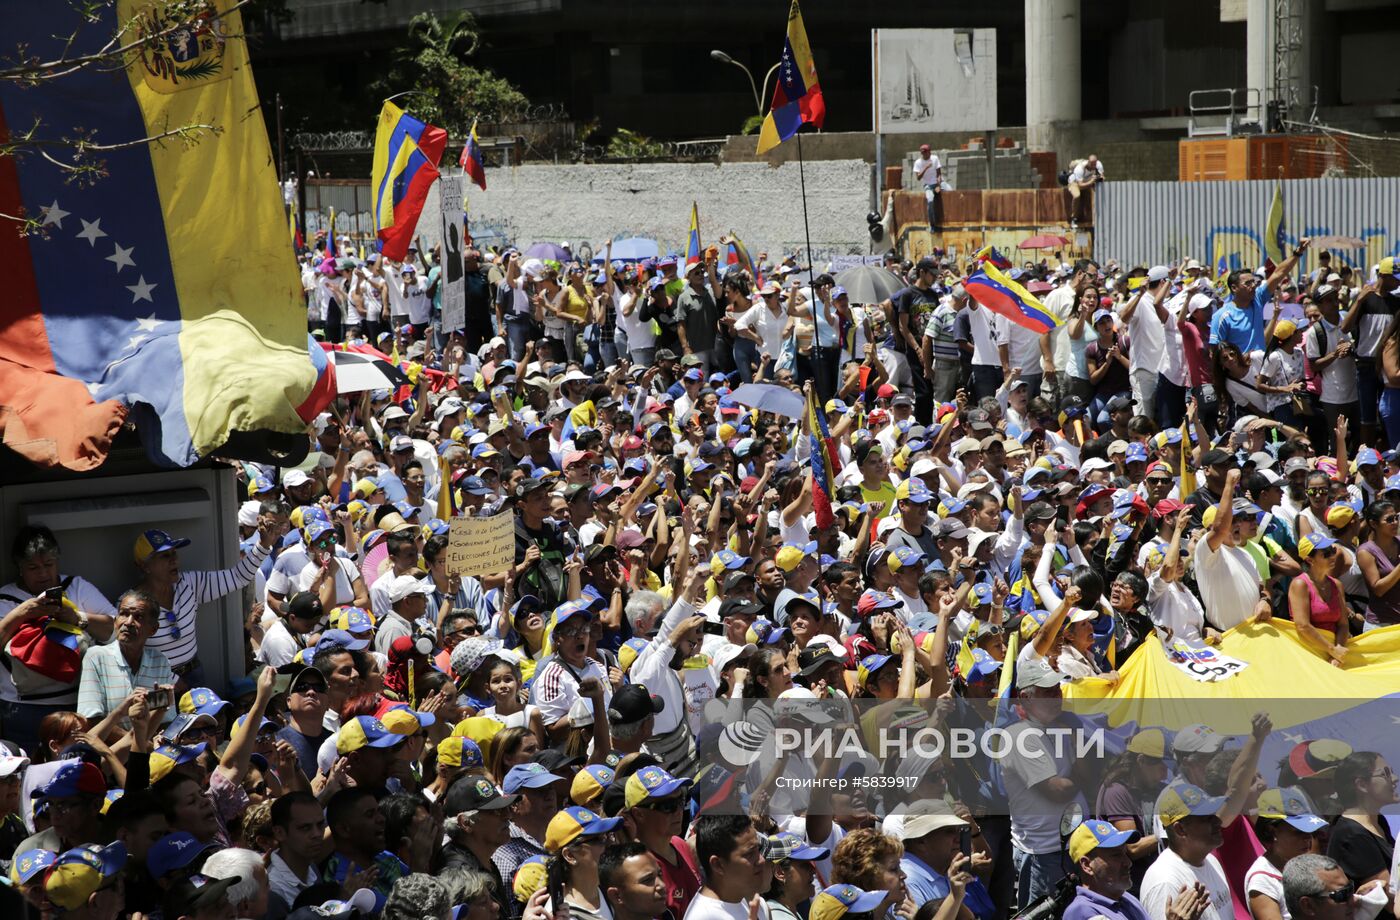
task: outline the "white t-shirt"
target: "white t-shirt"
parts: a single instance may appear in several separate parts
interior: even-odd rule
[[[1157,371],[1162,365],[1166,342],[1165,329],[1152,301],[1150,293],[1144,293],[1128,321],[1128,330],[1132,345],[1130,352],[1130,366],[1133,371],[1148,369]]]
[[[786,312],[781,310],[775,315],[765,304],[760,303],[742,314],[735,321],[735,330],[750,329],[757,333],[762,340],[758,346],[760,354],[766,353],[776,359],[781,352],[783,337],[783,332],[787,319]]]
[[[637,295],[628,290],[617,300],[616,325],[626,334],[629,349],[642,349],[654,347],[656,338],[651,321],[643,322],[641,318],[641,308],[639,304],[629,315],[625,312],[637,299]]]
[[[1077,295],[1069,284],[1059,286],[1041,300],[1046,312],[1063,321],[1061,325],[1050,331],[1052,355],[1056,371],[1060,374],[1072,369],[1072,346],[1068,330],[1070,319],[1077,304]],[[1029,373],[1035,372],[1023,368],[1023,372]]]
[[[1177,896],[1182,889],[1200,882],[1207,890],[1210,901],[1199,920],[1233,920],[1233,903],[1230,889],[1219,860],[1211,853],[1201,866],[1193,866],[1185,862],[1171,849],[1161,851],[1143,877],[1139,899],[1152,920],[1166,920],[1168,902]]]
[[[1357,401],[1357,378],[1355,352],[1347,356],[1337,358],[1321,370],[1321,402],[1336,405],[1351,403]],[[1310,359],[1316,359],[1336,349],[1341,341],[1356,342],[1351,334],[1342,332],[1339,326],[1331,323],[1324,317],[1319,317],[1318,322],[1312,325],[1304,336],[1304,344],[1307,355]],[[1322,348],[1319,339],[1319,327],[1323,330],[1326,348]]]
[[[1267,385],[1278,387],[1303,380],[1304,360],[1301,350],[1296,349],[1291,353],[1280,348],[1267,353],[1261,366],[1261,378]],[[1288,404],[1291,398],[1287,394],[1265,393],[1264,398],[1265,404],[1269,410]]]
[[[978,305],[969,307],[968,323],[972,339],[973,351],[972,363],[976,365],[1000,366],[1001,362],[998,347],[1001,341],[995,320],[996,314]]]
[[[265,632],[263,640],[255,657],[259,661],[275,668],[291,663],[296,654],[303,646],[297,642],[283,620],[277,619]]]
[[[1194,551],[1194,566],[1205,612],[1212,625],[1222,631],[1238,626],[1251,616],[1259,599],[1260,575],[1252,559],[1244,549],[1222,542],[1218,550],[1211,551],[1208,539],[1200,539]]]
[[[385,261],[383,271],[383,277],[386,284],[387,298],[390,317],[400,317],[407,313],[407,308],[402,290],[401,274],[399,265]]]
[[[1011,367],[1021,367],[1023,375],[1035,375],[1041,373],[1040,334],[1012,321],[1004,315],[997,314],[995,319],[998,342],[1008,344],[1008,355]]]
[[[1264,856],[1260,855],[1246,872],[1245,879],[1246,901],[1253,893],[1261,893],[1275,901],[1281,914],[1282,920],[1289,920],[1290,915],[1285,902],[1281,871]]]
[[[405,291],[404,298],[408,315],[410,322],[420,325],[428,323],[431,317],[431,301],[426,292],[426,286],[423,279],[416,277],[416,272],[412,281],[405,281]]]
[[[1165,361],[1162,366],[1162,375],[1174,385],[1185,387],[1188,382],[1188,370],[1184,358],[1184,346],[1176,315],[1169,310],[1164,324],[1166,343]]]
[[[723,902],[702,893],[695,894],[684,915],[684,920],[748,920],[749,913],[747,904]],[[769,920],[769,908],[767,902],[760,898],[758,915],[760,920]]]
[[[1148,579],[1148,603],[1151,619],[1158,628],[1170,630],[1172,637],[1194,642],[1203,641],[1204,612],[1198,600],[1180,581],[1166,582],[1161,578],[1159,573],[1155,572]]]
[[[929,157],[925,158],[921,156],[914,161],[913,168],[913,174],[916,182],[925,187],[936,186],[939,182],[938,174],[942,168],[940,158],[935,154],[930,153]]]
[[[336,588],[333,605],[338,606],[352,603],[354,598],[353,580],[360,577],[360,573],[354,562],[347,558],[337,556],[333,558],[336,569],[334,576]],[[318,563],[308,560],[294,578],[295,591],[309,591],[320,567]]]
[[[1009,797],[1012,842],[1020,850],[1033,854],[1057,853],[1061,846],[1059,828],[1061,815],[1069,803],[1052,800],[1035,788],[1044,781],[1059,776],[1068,776],[1073,754],[1073,744],[1058,744],[1059,757],[1054,757],[1058,747],[1048,740],[1044,728],[1031,720],[1023,720],[1006,728],[1009,736],[1008,752],[1002,762],[1004,781]],[[1077,794],[1076,800],[1084,807],[1084,799]]]

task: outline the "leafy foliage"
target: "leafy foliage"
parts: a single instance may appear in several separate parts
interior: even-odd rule
[[[624,128],[619,128],[609,142],[606,151],[606,156],[612,158],[629,159],[662,157],[667,153],[664,145],[645,136]]]
[[[487,121],[510,121],[529,104],[526,96],[504,79],[485,69],[465,63],[481,45],[481,34],[473,17],[463,12],[441,21],[432,13],[420,13],[410,22],[406,44],[396,50],[394,63],[385,77],[375,83],[375,90],[384,96],[415,90],[415,95],[406,97],[402,104],[417,117],[446,129],[453,135],[465,134],[477,118]]]

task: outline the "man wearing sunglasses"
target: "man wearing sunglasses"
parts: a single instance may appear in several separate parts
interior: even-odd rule
[[[1329,857],[1318,854],[1303,854],[1293,858],[1283,867],[1283,885],[1285,904],[1292,920],[1350,920],[1357,912],[1356,889],[1337,862]]]

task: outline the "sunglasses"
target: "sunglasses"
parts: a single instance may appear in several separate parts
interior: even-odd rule
[[[640,804],[649,810],[661,813],[675,813],[683,807],[684,803],[681,798],[671,798],[644,802]]]
[[[173,611],[166,611],[165,614],[169,622],[169,631],[170,637],[177,640],[181,638],[182,633],[175,614]]]
[[[1306,490],[1308,494],[1321,495],[1325,495],[1330,491],[1328,487],[1310,487]]]
[[[1350,883],[1342,888],[1336,890],[1315,895],[1304,895],[1304,897],[1317,898],[1324,898],[1338,904],[1346,904],[1350,902],[1355,893],[1355,887],[1354,883]]]

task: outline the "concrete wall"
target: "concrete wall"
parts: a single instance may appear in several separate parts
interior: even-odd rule
[[[487,192],[470,185],[467,190],[470,230],[482,243],[501,239],[525,246],[538,241],[570,241],[575,253],[601,253],[605,239],[638,236],[656,239],[662,247],[684,252],[692,200],[698,204],[701,243],[716,244],[721,233],[736,233],[753,255],[765,250],[773,256],[804,248],[804,233],[798,164],[792,163],[773,168],[764,163],[535,165],[488,170]],[[816,260],[869,251],[867,222],[873,167],[858,158],[805,163],[805,176],[812,247]]]

